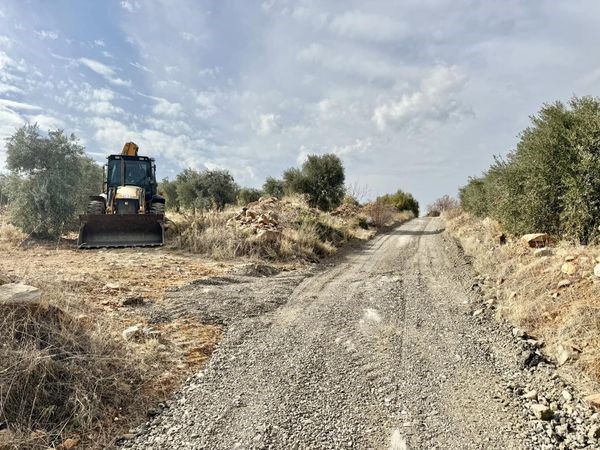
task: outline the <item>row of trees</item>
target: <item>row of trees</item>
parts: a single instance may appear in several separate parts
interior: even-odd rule
[[[537,115],[531,118],[532,124],[522,132],[517,147],[504,158],[496,157],[491,167],[480,177],[471,178],[466,186],[460,189],[460,199],[462,208],[480,217],[489,216],[498,220],[507,231],[517,234],[532,232],[545,232],[584,244],[600,240],[600,99],[590,97],[574,98],[567,104],[558,102],[544,106]]]
[[[8,175],[0,175],[0,206],[9,204],[11,221],[26,232],[39,237],[55,237],[77,228],[77,215],[84,211],[90,195],[97,195],[102,189],[102,168],[84,153],[84,149],[74,135],[66,136],[62,130],[51,131],[46,135],[42,135],[37,125],[25,125],[14,133],[6,142]],[[185,169],[171,181],[164,179],[158,189],[167,197],[167,206],[172,209],[195,209],[199,210],[220,209],[232,204],[244,205],[257,200],[264,195],[280,198],[290,194],[304,194],[311,206],[326,211],[332,210],[344,202],[359,203],[350,196],[345,187],[345,171],[341,160],[334,154],[310,155],[302,165],[284,171],[280,179],[268,177],[261,189],[239,187],[230,173],[225,170],[203,170]],[[411,210],[418,216],[420,206],[410,194],[399,191],[394,194],[377,197],[377,203],[395,206],[399,210]]]
[[[243,205],[257,200],[264,195],[280,198],[287,194],[292,194],[296,193],[305,194],[311,206],[327,211],[335,208],[342,203],[345,193],[345,172],[342,162],[336,155],[330,154],[323,155],[310,155],[300,168],[291,168],[283,172],[282,180],[271,177],[267,178],[261,190],[252,188],[241,188],[237,185],[229,172],[225,170],[211,170],[197,171],[193,169],[187,169],[177,175],[172,182],[165,178],[160,184],[160,189],[165,194],[167,201],[167,206],[174,209],[189,209],[193,208],[203,210],[215,208],[220,209],[229,204],[237,203]]]

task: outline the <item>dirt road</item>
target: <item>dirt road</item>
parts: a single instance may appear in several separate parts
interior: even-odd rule
[[[523,375],[518,354],[509,338],[485,329],[473,315],[470,276],[457,246],[441,232],[442,220],[422,218],[410,222],[345,255],[326,268],[306,274],[285,273],[264,278],[245,275],[199,284],[173,294],[177,314],[189,313],[228,325],[227,334],[204,371],[191,379],[165,412],[138,430],[138,437],[122,445],[139,449],[230,448],[385,448],[400,449],[531,448],[532,427],[523,416],[522,405],[507,393],[507,386]]]

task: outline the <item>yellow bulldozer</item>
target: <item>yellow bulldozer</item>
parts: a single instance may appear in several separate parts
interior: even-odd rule
[[[156,167],[154,159],[138,155],[139,146],[132,142],[127,142],[121,153],[108,156],[104,171],[102,194],[90,197],[86,214],[80,215],[80,227],[78,241],[78,248],[159,246],[164,244],[164,225],[165,199],[157,192]]]

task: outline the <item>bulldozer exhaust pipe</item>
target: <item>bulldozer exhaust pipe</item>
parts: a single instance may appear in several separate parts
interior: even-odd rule
[[[88,214],[80,216],[80,228],[78,240],[78,248],[128,247],[147,246],[160,246],[164,244],[164,216],[160,214]]]

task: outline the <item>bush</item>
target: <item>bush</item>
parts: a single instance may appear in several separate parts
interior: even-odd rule
[[[600,99],[588,97],[579,98],[574,97],[567,106],[559,102],[544,106],[536,116],[532,117],[532,125],[522,132],[516,150],[509,153],[505,159],[498,158],[488,171],[480,178],[472,178],[460,192],[461,205],[467,211],[481,217],[487,215],[499,221],[507,231],[516,234],[532,232],[544,232],[584,244],[599,240],[600,210],[600,154]]]
[[[200,210],[221,209],[228,204],[235,204],[237,193],[239,189],[233,178],[229,172],[225,170],[206,170],[199,172],[193,169],[185,169],[182,173],[178,174],[175,180],[177,202],[180,207],[187,208],[195,208]]]
[[[159,184],[158,189],[161,194],[165,197],[166,203],[165,201],[166,208],[176,211],[179,211],[180,208],[179,201],[177,194],[177,186],[176,182],[167,180],[169,178],[164,178]]]
[[[252,188],[243,188],[238,191],[237,197],[237,201],[240,206],[244,206],[250,203],[258,201],[262,197],[262,193],[260,190]]]
[[[74,135],[66,136],[62,130],[50,131],[47,137],[41,136],[37,125],[26,125],[16,131],[7,141],[7,157],[6,164],[11,173],[4,183],[8,192],[12,222],[26,232],[39,237],[58,237],[62,232],[77,229],[77,214],[84,211],[89,195],[97,194],[101,191],[102,177],[102,170],[94,161],[84,155],[84,148],[79,145]]]
[[[283,180],[279,180],[272,177],[267,177],[263,186],[263,191],[265,195],[275,197],[279,199],[283,197],[285,193],[284,189],[285,185]]]
[[[431,204],[427,206],[427,216],[439,216],[443,212],[458,208],[460,205],[458,201],[454,198],[448,195],[444,195],[444,196],[436,200]]]
[[[381,204],[394,206],[398,211],[411,211],[415,216],[419,216],[419,204],[410,193],[406,193],[399,189],[395,194],[387,194],[376,198],[376,202]]]
[[[283,175],[285,190],[288,194],[295,193],[306,194],[310,206],[318,208],[324,211],[328,211],[335,208],[341,204],[345,193],[344,181],[345,179],[345,173],[343,165],[340,159],[335,154],[327,154],[323,155],[310,155],[304,163],[301,169],[296,168],[288,169]]]

